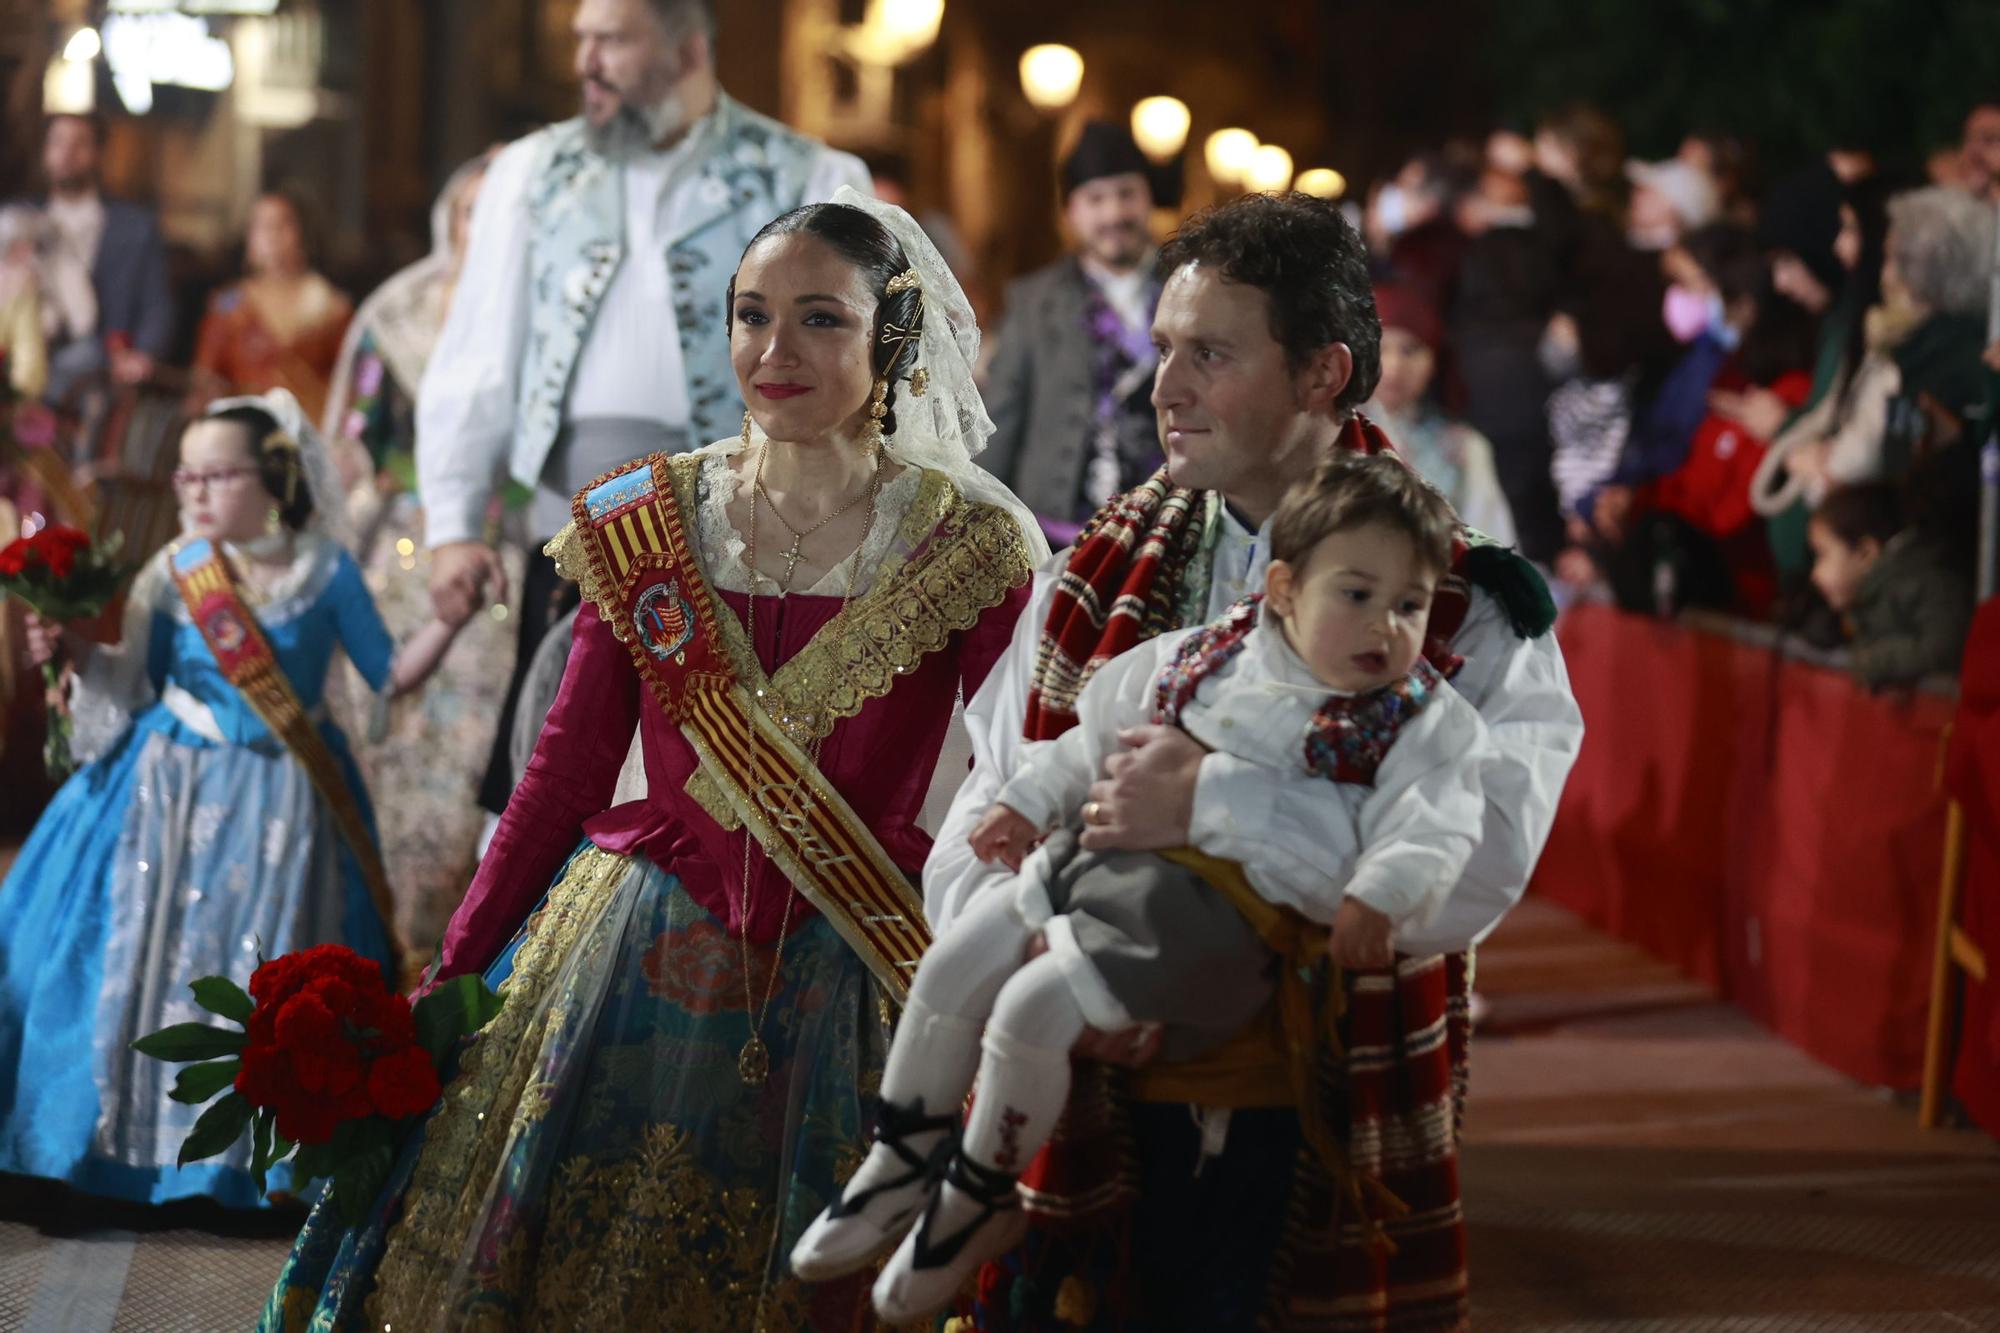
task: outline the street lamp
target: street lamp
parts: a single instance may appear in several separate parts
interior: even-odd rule
[[[1140,148],[1149,158],[1158,163],[1165,163],[1177,157],[1185,146],[1191,122],[1191,114],[1185,103],[1171,96],[1154,96],[1143,99],[1134,106],[1131,115],[1131,127],[1134,138]]]
[[[1210,176],[1219,183],[1232,186],[1242,184],[1251,160],[1259,145],[1256,136],[1247,130],[1239,128],[1226,128],[1211,133],[1204,143],[1204,158]]]
[[[1020,77],[1024,93],[1031,104],[1043,111],[1059,110],[1074,101],[1079,92],[1085,65],[1080,54],[1072,48],[1058,44],[1043,44],[1027,49],[1020,58]]]
[[[937,40],[946,0],[870,0],[861,29],[862,42],[880,64],[899,64],[931,46]]]
[[[1293,173],[1293,160],[1288,151],[1274,144],[1263,144],[1256,149],[1244,174],[1244,185],[1253,192],[1282,192],[1291,184]]]
[[[1346,178],[1338,171],[1327,168],[1314,168],[1301,173],[1294,183],[1294,188],[1303,193],[1326,199],[1337,199],[1345,193],[1347,186]]]

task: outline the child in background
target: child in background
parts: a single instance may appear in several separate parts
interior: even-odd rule
[[[1446,414],[1429,396],[1443,339],[1442,322],[1414,286],[1383,282],[1375,285],[1376,306],[1382,322],[1382,374],[1375,394],[1365,409],[1417,473],[1443,493],[1463,523],[1504,546],[1516,545],[1515,525],[1496,471],[1492,446],[1477,429]]]
[[[1450,564],[1455,518],[1441,497],[1393,456],[1337,458],[1290,492],[1274,518],[1268,588],[1211,625],[1151,640],[1100,668],[1079,697],[1079,725],[1032,755],[970,835],[976,853],[1019,870],[1014,881],[981,897],[933,944],[918,971],[884,1073],[878,1138],[841,1198],[803,1235],[791,1258],[799,1276],[820,1281],[863,1267],[916,1223],[874,1287],[878,1314],[897,1323],[943,1306],[980,1263],[1017,1243],[1023,1228],[1015,1177],[1047,1140],[1070,1090],[1070,1049],[1085,1028],[1165,1024],[1164,1059],[1192,1060],[1237,1035],[1266,1010],[1279,979],[1276,955],[1245,914],[1266,904],[1331,930],[1330,956],[1343,967],[1388,967],[1397,926],[1425,921],[1460,875],[1482,830],[1485,725],[1420,654],[1433,591]],[[1076,827],[1092,822],[1085,798],[1121,728],[1155,720],[1179,726],[1214,751],[1280,770],[1324,793],[1326,827],[1298,830],[1299,856],[1330,869],[1322,894],[1293,902],[1258,897],[1245,906],[1175,855],[1081,852]],[[976,1071],[978,1095],[961,1144],[951,1142]],[[1333,871],[1336,844],[1358,848],[1351,877]],[[1026,957],[1038,935],[1048,952]]]
[[[1904,525],[1902,506],[1896,488],[1883,482],[1834,489],[1812,514],[1808,531],[1814,585],[1849,625],[1853,674],[1871,688],[1915,683],[1932,674],[1956,674],[1973,611],[1972,591],[1964,572],[1952,566],[1938,546]]]

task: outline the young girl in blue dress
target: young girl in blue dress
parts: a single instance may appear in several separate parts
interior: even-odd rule
[[[134,1038],[171,1024],[206,1018],[187,990],[192,979],[218,973],[244,985],[260,959],[340,941],[394,973],[397,950],[387,926],[372,811],[341,732],[327,719],[322,696],[336,647],[382,695],[414,689],[436,666],[458,627],[434,620],[397,653],[337,529],[337,491],[322,448],[287,392],[222,401],[186,429],[174,478],[184,533],[139,572],[125,608],[121,643],[83,652],[73,702],[78,753],[96,755],[57,792],[0,889],[0,1171],[54,1179],[85,1193],[147,1204],[202,1194],[236,1208],[258,1205],[246,1145],[181,1169],[176,1156],[200,1111],[168,1100],[176,1069],[130,1051]],[[260,634],[290,690],[275,706],[267,689],[255,705],[233,680],[252,681],[238,654]],[[29,647],[40,661],[54,653],[58,627],[34,620]]]

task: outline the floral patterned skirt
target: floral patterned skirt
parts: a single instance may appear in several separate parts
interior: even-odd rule
[[[860,1161],[865,1098],[878,1088],[891,1016],[866,968],[821,916],[809,917],[784,944],[777,989],[761,1029],[771,1055],[769,1080],[753,1088],[738,1074],[738,1056],[749,1036],[741,943],[658,866],[583,845],[488,978],[507,996],[502,1014],[463,1048],[458,1071],[364,1227],[346,1231],[325,1203],[313,1211],[266,1309],[263,1330],[655,1328],[690,1333],[873,1328],[866,1276],[808,1289],[788,1275],[790,1247]],[[749,973],[760,1005],[776,950],[752,946]]]

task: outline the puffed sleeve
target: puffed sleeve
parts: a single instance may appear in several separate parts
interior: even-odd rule
[[[640,682],[627,653],[588,599],[577,614],[567,669],[531,759],[499,823],[468,893],[448,926],[443,943],[441,977],[484,969],[521,925],[580,836],[585,820],[609,806],[640,708]]]
[[[166,684],[172,667],[175,625],[168,605],[177,595],[167,570],[168,553],[163,550],[150,559],[136,578],[123,608],[119,642],[95,647],[73,677],[69,703],[72,726],[72,753],[83,763],[100,756],[122,735],[132,716],[157,699]]]

